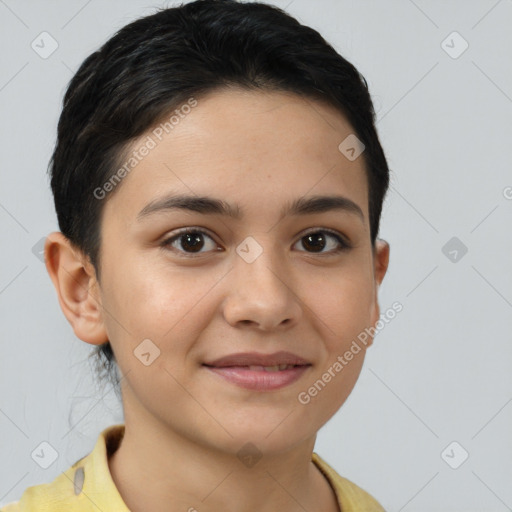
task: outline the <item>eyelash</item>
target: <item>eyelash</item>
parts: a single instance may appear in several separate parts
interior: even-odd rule
[[[207,232],[200,228],[188,227],[177,231],[172,236],[167,238],[161,242],[160,246],[165,249],[171,248],[173,250],[179,253],[182,257],[189,258],[196,258],[205,254],[210,251],[195,253],[190,253],[171,247],[173,242],[180,239],[181,236],[188,234],[198,234],[205,235],[216,243],[212,236]],[[325,228],[307,231],[296,243],[297,243],[308,235],[321,233],[330,235],[332,237],[337,241],[339,245],[336,249],[326,252],[318,252],[300,251],[315,255],[326,256],[338,254],[350,250],[352,247],[347,240],[335,231]]]

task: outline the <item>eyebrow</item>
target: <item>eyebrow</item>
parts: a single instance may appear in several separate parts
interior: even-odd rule
[[[196,212],[202,214],[213,214],[226,216],[238,220],[243,219],[243,213],[239,205],[231,205],[222,200],[206,196],[172,195],[151,202],[144,207],[137,216],[137,220],[141,220],[152,214],[172,210],[184,210]],[[323,196],[301,197],[289,203],[282,208],[280,220],[288,215],[295,216],[322,213],[333,211],[343,211],[347,213],[356,215],[364,224],[364,215],[360,207],[354,201],[342,196],[335,195],[331,196]]]

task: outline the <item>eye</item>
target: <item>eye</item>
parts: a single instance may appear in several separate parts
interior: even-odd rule
[[[170,248],[179,253],[191,255],[204,253],[215,249],[217,245],[213,238],[204,231],[193,228],[186,228],[166,239],[160,245],[165,248]],[[201,250],[205,248],[207,249],[205,251]]]
[[[329,230],[318,230],[307,233],[296,243],[301,243],[303,247],[307,249],[307,252],[319,253],[323,254],[332,253],[336,253],[350,249],[351,246],[347,243],[343,237],[336,233]],[[324,251],[325,247],[329,250]]]
[[[212,251],[215,251],[218,246],[211,236],[203,230],[196,228],[184,228],[163,241],[160,245],[164,248],[170,248],[174,251],[185,257],[192,257]],[[350,244],[340,235],[335,232],[323,229],[310,232],[303,236],[295,245],[300,243],[306,252],[322,254],[333,254],[345,251],[351,248]]]

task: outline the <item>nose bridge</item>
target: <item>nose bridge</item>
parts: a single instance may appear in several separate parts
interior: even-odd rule
[[[247,237],[243,242],[239,244],[236,250],[237,254],[234,264],[236,268],[234,269],[238,279],[242,279],[247,287],[249,285],[248,294],[253,293],[257,294],[262,292],[268,295],[271,292],[277,299],[277,295],[284,293],[287,286],[283,283],[284,279],[279,275],[283,267],[280,263],[280,258],[273,247],[269,236],[265,241],[261,236],[258,241],[252,237]]]
[[[272,328],[284,323],[288,324],[295,323],[300,314],[300,306],[290,284],[291,273],[287,273],[283,260],[273,247],[270,237],[259,237],[259,241],[253,237],[248,237],[237,246],[233,263],[234,267],[231,275],[232,279],[224,314],[229,322],[233,324],[240,322],[257,324],[262,328]]]

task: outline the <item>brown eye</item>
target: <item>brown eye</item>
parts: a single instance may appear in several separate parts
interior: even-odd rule
[[[204,242],[202,234],[197,232],[187,233],[183,234],[178,237],[179,244],[183,250],[194,252],[199,252],[202,248],[204,246]]]
[[[311,232],[302,237],[299,241],[304,249],[308,252],[323,254],[334,253],[351,248],[346,241],[340,236],[332,232],[319,230],[320,231]]]
[[[214,250],[217,245],[210,235],[203,231],[188,229],[176,234],[162,242],[162,247],[169,247],[176,252],[184,254],[199,254],[207,252],[210,250]],[[203,251],[206,246],[207,251]]]
[[[321,252],[324,248],[326,244],[326,240],[324,234],[321,232],[317,232],[319,233],[309,234],[302,239],[303,247],[304,247],[313,252]]]

